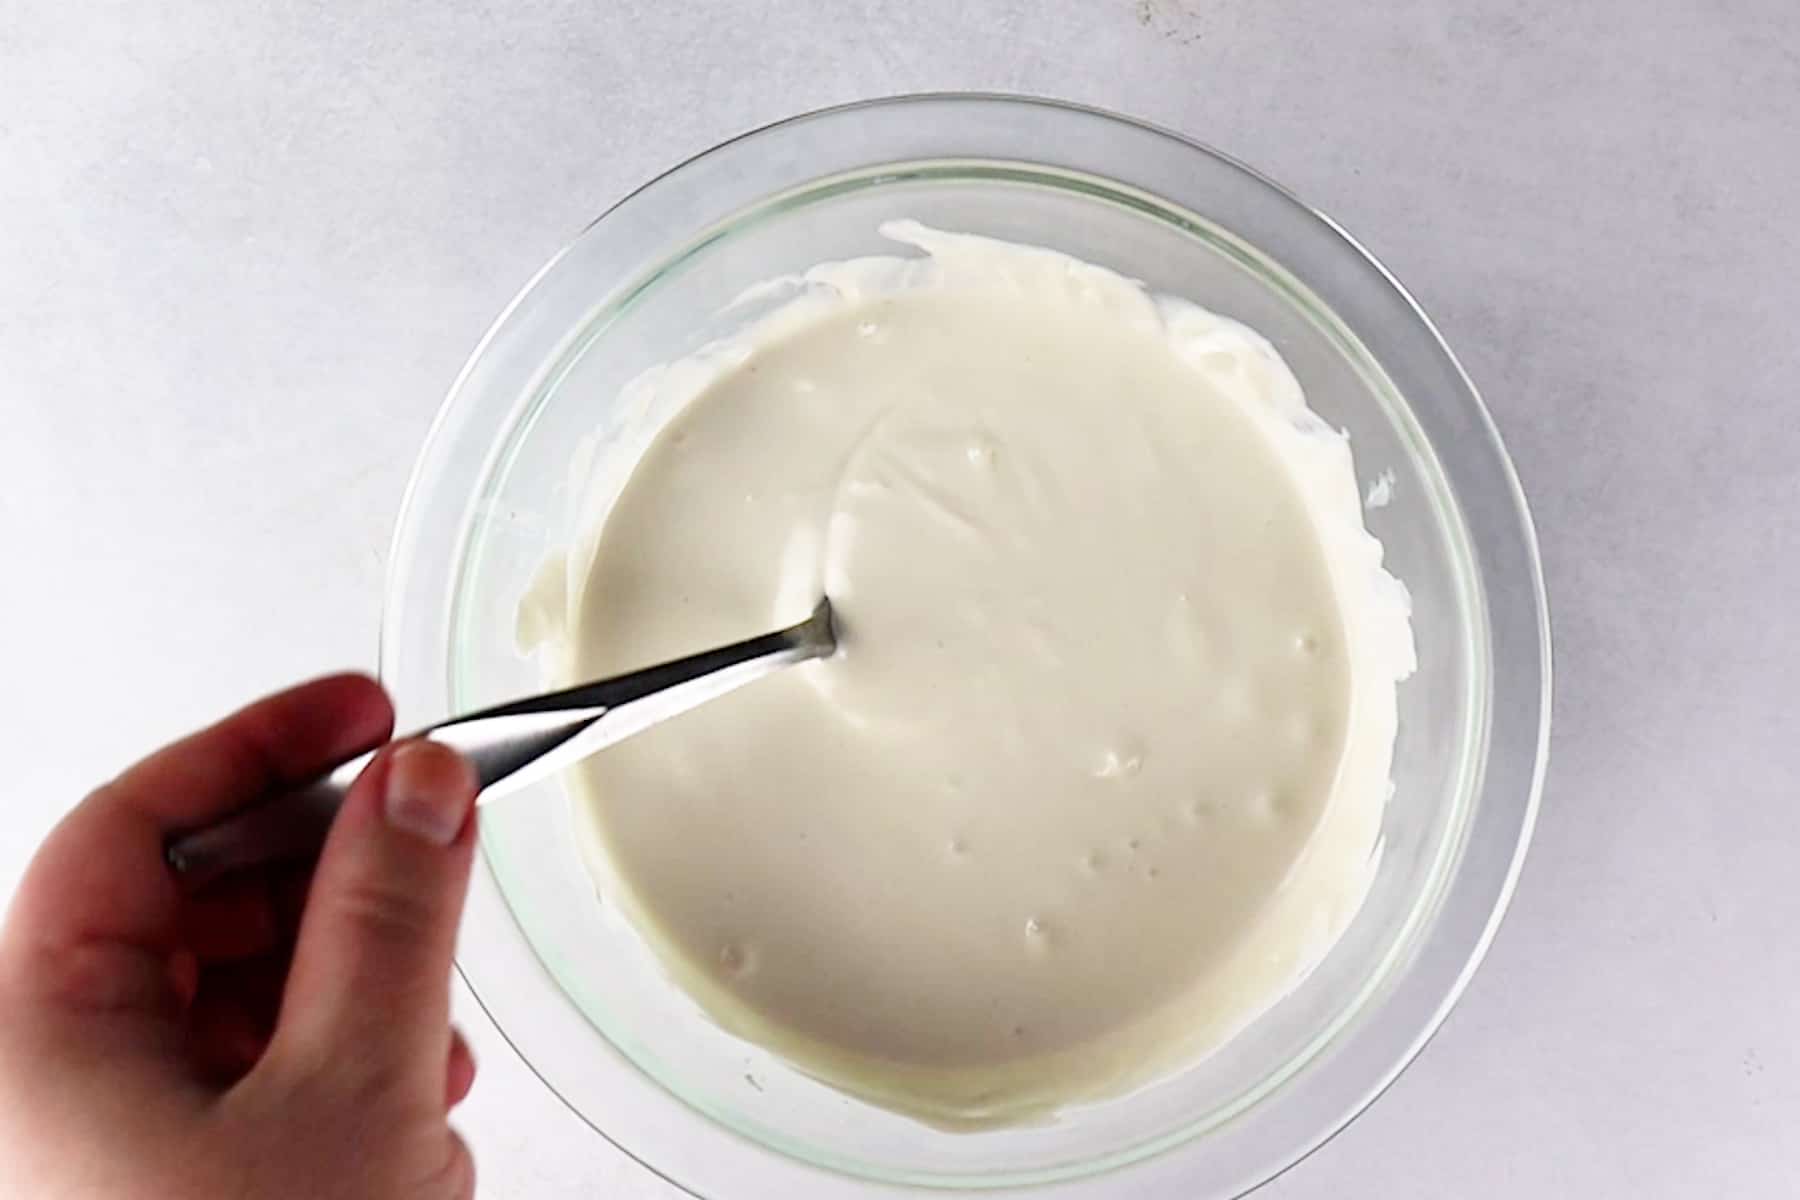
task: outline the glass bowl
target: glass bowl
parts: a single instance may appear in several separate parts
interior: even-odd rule
[[[701,1197],[903,1196],[1008,1187],[1043,1196],[1228,1197],[1253,1189],[1329,1138],[1390,1083],[1442,1021],[1488,944],[1515,880],[1534,818],[1547,738],[1550,636],[1534,534],[1514,472],[1476,392],[1427,319],[1390,275],[1332,222],[1234,160],[1172,134],[1106,113],[1024,98],[940,95],[881,100],[802,116],[732,140],[677,167],[617,204],[547,265],[497,320],[457,380],[420,455],[397,529],[383,623],[382,672],[408,725],[537,689],[538,669],[514,649],[515,604],[546,554],[573,536],[570,459],[581,439],[599,431],[592,471],[622,480],[642,449],[615,404],[626,380],[720,336],[753,314],[727,305],[750,285],[824,261],[895,250],[875,232],[890,217],[1057,248],[1243,321],[1274,342],[1324,419],[1349,431],[1361,482],[1373,491],[1367,520],[1412,596],[1420,671],[1400,689],[1400,729],[1378,872],[1366,902],[1341,941],[1295,991],[1212,1056],[1155,1085],[1034,1127],[951,1134],[867,1105],[818,1083],[712,1025],[667,979],[579,862],[568,799],[557,781],[482,811],[482,866],[474,883],[458,962],[468,984],[521,1057],[596,1132],[667,1180]]]

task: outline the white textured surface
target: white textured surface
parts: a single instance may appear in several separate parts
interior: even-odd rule
[[[1272,1197],[1781,1197],[1799,1194],[1800,748],[1793,695],[1800,672],[1800,332],[1800,18],[1786,0],[1549,2],[1184,0],[814,0],[810,3],[370,3],[0,0],[0,632],[0,711],[9,776],[0,828],[0,893],[61,810],[132,755],[261,689],[331,666],[371,664],[387,533],[414,448],[463,356],[514,289],[587,218],[649,174],[740,129],[807,107],[893,91],[973,86],[1054,94],[1141,114],[1241,155],[1345,222],[1414,289],[1485,390],[1536,505],[1555,611],[1559,662],[1553,765],[1537,842],[1512,914],[1472,991],[1416,1066],[1351,1130],[1261,1195]],[[600,1195],[639,1200],[670,1195],[564,1112],[464,1004],[483,1074],[463,1113],[489,1200]]]

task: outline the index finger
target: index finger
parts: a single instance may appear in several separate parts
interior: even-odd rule
[[[322,678],[258,700],[235,713],[148,756],[95,793],[86,803],[139,813],[167,831],[207,822],[279,788],[301,785],[346,758],[384,742],[392,731],[393,710],[380,686],[364,675],[346,674]]]
[[[100,976],[102,992],[115,987],[131,1003],[158,992],[157,982],[181,936],[181,892],[163,859],[163,839],[174,829],[203,823],[260,798],[276,788],[304,782],[343,759],[383,741],[392,727],[392,709],[378,684],[364,676],[342,675],[318,680],[260,700],[217,723],[151,755],[90,795],[63,820],[37,854],[16,893],[0,952],[27,952],[39,963],[81,962],[84,977]],[[101,954],[108,966],[97,969],[93,954],[68,952],[105,947],[137,953],[142,962]]]

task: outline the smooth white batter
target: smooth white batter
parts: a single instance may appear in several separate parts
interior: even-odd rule
[[[1007,1123],[1121,1091],[1198,1057],[1274,1003],[1327,951],[1359,906],[1375,864],[1395,730],[1395,684],[1413,668],[1405,597],[1364,528],[1347,442],[1307,411],[1295,380],[1268,343],[1243,326],[1058,253],[898,223],[883,231],[929,256],[832,263],[772,287],[793,299],[731,341],[641,378],[626,395],[647,447],[628,481],[594,498],[603,515],[521,606],[521,639],[549,648],[557,681],[604,675],[794,621],[829,593],[844,637],[839,655],[760,683],[598,755],[576,771],[586,860],[677,980],[717,1022],[844,1090],[947,1127]]]

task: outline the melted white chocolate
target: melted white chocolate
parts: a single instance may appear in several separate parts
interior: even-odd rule
[[[558,681],[605,675],[794,621],[829,593],[844,636],[839,654],[760,683],[603,752],[575,771],[586,860],[674,977],[718,1023],[845,1091],[945,1126],[1033,1120],[1063,1104],[1114,1094],[1203,1055],[1276,1001],[1324,955],[1358,908],[1375,865],[1395,731],[1395,684],[1413,668],[1404,591],[1380,569],[1380,545],[1364,531],[1347,442],[1306,410],[1297,382],[1267,342],[1241,325],[1056,252],[896,223],[883,231],[929,255],[828,264],[784,285],[795,297],[731,341],[637,381],[625,401],[642,415],[643,456],[596,524],[521,608],[521,637],[550,647]]]

